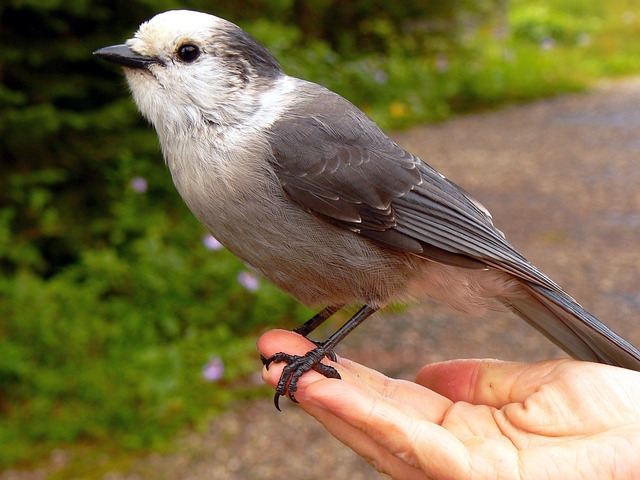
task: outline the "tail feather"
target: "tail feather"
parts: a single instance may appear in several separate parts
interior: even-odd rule
[[[581,360],[598,362],[640,371],[640,350],[621,337],[585,310],[574,300],[562,291],[549,289],[523,280],[522,285],[528,295],[503,299],[504,303],[531,325],[572,356]]]

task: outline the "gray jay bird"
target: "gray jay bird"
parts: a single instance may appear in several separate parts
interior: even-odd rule
[[[287,394],[294,402],[297,380],[312,368],[329,377],[340,378],[336,370],[320,362],[352,330],[389,301],[427,296],[469,313],[500,307],[513,311],[571,355],[579,359],[640,370],[640,351],[587,312],[570,296],[517,252],[493,225],[488,211],[468,193],[389,139],[370,118],[344,98],[316,84],[286,75],[275,57],[255,39],[234,24],[211,15],[190,11],[168,11],[146,21],[126,44],[107,47],[95,52],[99,57],[123,66],[130,89],[140,111],[156,128],[165,160],[179,193],[195,216],[232,252],[255,271],[306,305],[320,305],[326,308],[295,330],[305,336],[346,304],[363,307],[335,333],[304,356],[277,354],[265,362],[287,362],[274,399]]]

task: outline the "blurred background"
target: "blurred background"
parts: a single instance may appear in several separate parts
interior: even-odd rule
[[[178,432],[198,430],[239,399],[270,395],[256,378],[255,338],[270,326],[293,327],[312,313],[251,274],[194,220],[176,193],[162,161],[155,133],[137,114],[120,70],[91,56],[94,50],[129,39],[141,22],[162,11],[179,7],[206,11],[238,23],[271,49],[289,74],[320,83],[353,101],[387,130],[402,129],[424,122],[439,122],[457,114],[586,89],[601,79],[640,74],[640,0],[466,0],[450,1],[327,0],[173,1],[4,0],[0,5],[0,469],[31,467],[60,447],[93,452],[113,452],[120,459],[151,451],[163,451]]]

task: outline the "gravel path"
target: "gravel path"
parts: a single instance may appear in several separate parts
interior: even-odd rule
[[[637,317],[640,300],[640,108],[640,79],[605,84],[587,94],[565,96],[492,112],[461,117],[437,126],[424,126],[394,135],[399,144],[419,156],[468,190],[493,212],[495,224],[522,253],[592,312],[633,343],[640,344],[640,322]],[[125,472],[111,472],[103,478],[111,480],[157,479],[278,480],[285,478],[308,479],[386,479],[286,401],[283,414],[277,413],[268,399],[239,403],[235,409],[217,418],[205,433],[191,434],[178,440],[175,453],[145,457]],[[536,360],[563,355],[557,348],[517,318],[506,313],[478,319],[456,314],[429,301],[401,312],[377,315],[356,331],[338,348],[339,353],[396,377],[411,379],[420,366],[431,361],[462,357],[495,357],[514,360]],[[0,480],[32,480],[49,478],[44,471],[0,474]],[[64,463],[64,452],[56,452],[47,471],[55,470],[55,462]]]

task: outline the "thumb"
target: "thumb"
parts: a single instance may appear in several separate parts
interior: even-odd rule
[[[427,365],[418,372],[416,382],[446,397],[454,402],[462,401],[477,405],[487,405],[499,408],[508,403],[523,401],[548,379],[548,375],[554,371],[558,364],[572,360],[553,360],[535,363],[528,363],[508,362],[490,359],[465,359],[436,363]]]

